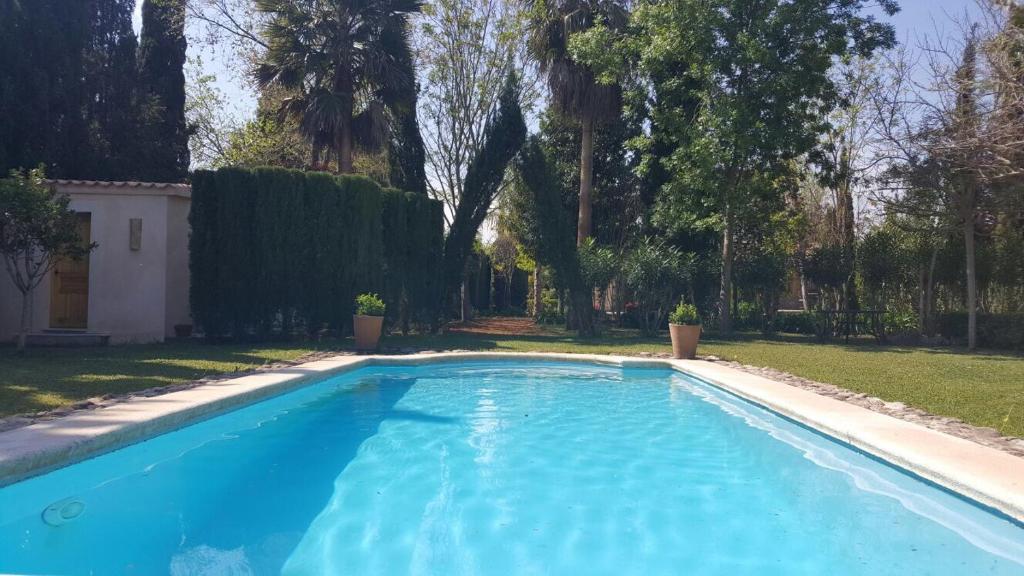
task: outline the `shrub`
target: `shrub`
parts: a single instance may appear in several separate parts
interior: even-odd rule
[[[384,302],[377,294],[365,293],[356,297],[355,302],[357,315],[372,316],[384,316],[386,307]]]
[[[627,254],[623,264],[624,280],[639,308],[639,319],[641,330],[648,335],[663,326],[671,302],[686,278],[684,257],[678,249],[660,240],[645,238],[636,248]]]
[[[895,334],[916,333],[919,328],[919,323],[917,314],[912,312],[905,312],[887,311],[882,316],[882,322],[885,333],[890,334]]]
[[[680,302],[674,310],[669,314],[669,322],[673,324],[690,325],[698,325],[701,323],[697,308],[693,305]]]
[[[765,317],[763,309],[754,302],[742,301],[738,303],[733,323],[736,330],[762,330],[764,327]]]
[[[774,330],[778,332],[800,334],[816,334],[818,330],[818,316],[812,312],[789,312],[787,313],[779,313],[774,320]]]
[[[977,333],[978,345],[982,347],[1019,350],[1024,350],[1024,314],[1017,313],[995,314],[979,314],[977,316]],[[968,318],[966,312],[945,313],[938,317],[938,326],[940,334],[951,341],[966,342]]]
[[[617,256],[610,248],[597,245],[592,238],[587,238],[579,248],[579,260],[584,282],[590,287],[603,292],[619,272],[619,264]]]
[[[537,321],[542,324],[563,324],[565,320],[564,312],[559,311],[558,300],[556,290],[552,288],[543,289],[541,298],[542,306],[542,312]]]
[[[804,273],[807,278],[820,288],[825,289],[839,290],[846,281],[852,269],[853,263],[849,261],[842,246],[835,244],[825,244],[810,251],[805,258],[803,265]]]

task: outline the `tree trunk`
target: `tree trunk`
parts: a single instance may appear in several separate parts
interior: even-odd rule
[[[30,301],[32,293],[31,290],[22,294],[22,304],[20,328],[17,340],[17,351],[22,351],[26,348],[27,335],[30,328]]]
[[[719,331],[723,334],[729,334],[732,329],[731,312],[733,248],[732,244],[733,228],[733,218],[730,204],[727,201],[725,209],[725,224],[723,232],[722,249],[722,264],[719,303]]]
[[[311,166],[313,170],[317,171],[322,170],[321,162],[322,148],[321,144],[313,144],[311,152]]]
[[[918,300],[919,318],[919,325],[918,330],[920,335],[924,336],[927,335],[927,290],[926,286],[928,278],[927,269],[923,265],[919,272],[919,296]]]
[[[855,238],[855,227],[854,206],[850,181],[848,177],[843,180],[840,186],[842,208],[841,213],[841,232],[844,258],[849,264],[849,274],[843,287],[845,308],[852,310],[859,310],[859,301],[856,289]],[[844,152],[844,169],[849,172],[849,161],[848,152]]]
[[[805,313],[810,311],[807,294],[807,288],[806,277],[801,270],[799,277],[801,297],[802,304],[802,308]]]
[[[532,314],[535,319],[539,319],[543,312],[543,303],[542,298],[543,294],[542,279],[542,268],[540,264],[536,264],[534,272],[533,299],[534,304]]]
[[[352,157],[353,153],[351,127],[348,123],[344,123],[338,131],[338,139],[337,143],[338,151],[339,173],[344,174],[351,174],[353,171],[353,161]]]
[[[592,298],[589,289],[581,289],[581,290],[570,293],[571,304],[570,315],[574,320],[575,328],[579,336],[583,336],[587,337],[595,335],[593,319]]]
[[[966,257],[968,332],[968,350],[976,349],[977,294],[975,262],[975,245],[974,222],[973,214],[965,216],[963,225]]]
[[[581,246],[585,239],[591,236],[592,220],[592,200],[591,196],[593,172],[593,148],[594,122],[589,116],[585,116],[582,121],[582,129],[580,167],[579,208],[577,238],[577,246]]]
[[[460,321],[464,323],[470,319],[470,301],[468,291],[468,280],[464,277],[461,285],[460,294],[461,305],[460,306]]]
[[[935,336],[934,309],[935,311],[934,282],[934,274],[937,263],[938,249],[937,242],[933,247],[929,267],[927,272],[925,304],[926,316],[926,322],[925,326],[928,336]]]

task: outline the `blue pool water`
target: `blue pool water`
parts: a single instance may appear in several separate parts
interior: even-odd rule
[[[63,574],[441,574],[682,574],[737,575],[1024,574],[1024,528],[707,384],[665,370],[612,368],[574,364],[506,362],[361,369],[0,490],[0,572]],[[44,508],[85,505],[80,515],[57,527],[43,523]]]

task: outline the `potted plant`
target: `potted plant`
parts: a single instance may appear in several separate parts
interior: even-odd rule
[[[673,357],[679,359],[691,359],[695,358],[701,331],[700,317],[695,306],[681,302],[671,313],[669,317],[669,328],[673,350]]]
[[[355,299],[356,311],[353,318],[356,347],[358,351],[372,351],[377,349],[381,335],[385,308],[385,304],[377,294],[365,293],[360,295]]]

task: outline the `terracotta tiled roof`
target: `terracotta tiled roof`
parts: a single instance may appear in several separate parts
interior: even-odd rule
[[[128,181],[104,181],[82,180],[54,179],[56,180],[47,180],[48,183],[59,185],[68,185],[88,187],[119,188],[139,188],[162,189],[191,189],[189,184],[174,183],[142,182]]]

